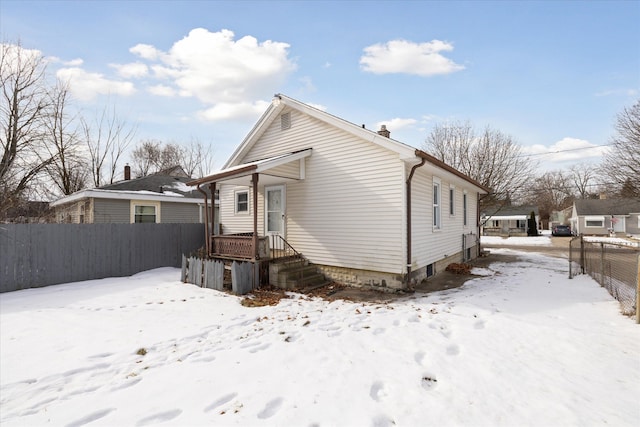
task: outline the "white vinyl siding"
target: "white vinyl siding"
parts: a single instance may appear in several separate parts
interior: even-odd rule
[[[243,159],[243,163],[306,148],[313,148],[313,154],[305,160],[305,180],[286,184],[287,241],[315,264],[397,273],[403,273],[403,245],[405,232],[403,219],[404,183],[404,165],[397,154],[293,110],[291,114],[291,128],[282,131],[279,120],[274,121]],[[221,200],[221,221],[225,233],[252,230],[252,219],[248,218],[243,222],[237,218],[230,218],[226,200]],[[258,213],[260,235],[264,233],[263,186],[260,186]]]
[[[462,244],[462,234],[477,233],[472,221],[476,211],[477,198],[469,196],[476,193],[477,189],[469,183],[454,175],[441,170],[428,163],[424,166],[417,169],[412,181],[412,269],[425,268],[426,266],[442,259],[460,252]],[[441,229],[434,233],[433,224],[433,177],[434,173],[440,178],[441,186],[446,189],[453,184],[459,191],[455,192],[455,203],[459,205],[463,203],[463,196],[466,190],[468,225],[465,229],[462,219],[457,218],[446,215],[441,218]],[[407,166],[407,174],[410,170],[410,166]]]

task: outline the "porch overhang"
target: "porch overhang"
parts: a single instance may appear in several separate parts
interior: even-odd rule
[[[289,182],[299,181],[305,178],[305,166],[304,159],[312,154],[312,148],[306,149],[271,157],[264,159],[234,166],[220,171],[212,175],[188,182],[187,185],[193,186],[204,185],[213,183],[249,186],[252,182],[252,178],[253,174],[260,174],[260,183],[266,185],[279,184]]]

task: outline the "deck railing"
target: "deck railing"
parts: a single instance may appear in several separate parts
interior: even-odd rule
[[[235,258],[239,258],[250,259],[254,258],[255,253],[252,233],[241,233],[230,235],[220,235],[212,236],[211,247],[211,255]],[[258,240],[260,258],[265,258],[268,254],[268,239],[265,237],[260,237]]]

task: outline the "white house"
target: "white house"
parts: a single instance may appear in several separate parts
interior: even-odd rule
[[[488,207],[481,215],[482,233],[484,235],[519,236],[527,236],[528,232],[528,222],[531,217],[531,212],[534,212],[537,227],[540,227],[540,218],[537,206],[513,206]]]
[[[208,239],[208,250],[212,257],[233,257],[240,253],[256,262],[273,262],[283,250],[302,255],[326,276],[342,284],[400,289],[442,270],[450,263],[475,258],[479,253],[478,196],[489,191],[472,179],[424,152],[392,139],[384,126],[377,132],[369,130],[283,95],[276,95],[267,110],[218,173],[187,183],[200,188],[208,186],[211,192],[220,191],[220,222],[223,235],[215,235]]]

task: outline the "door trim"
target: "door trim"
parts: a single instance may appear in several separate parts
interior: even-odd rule
[[[281,235],[282,237],[286,239],[286,227],[287,223],[286,218],[286,188],[285,184],[280,184],[276,185],[270,185],[264,187],[264,231],[265,236],[277,234]],[[282,229],[281,233],[269,232],[268,229],[268,192],[274,189],[280,189],[282,197],[282,217],[281,219]]]

